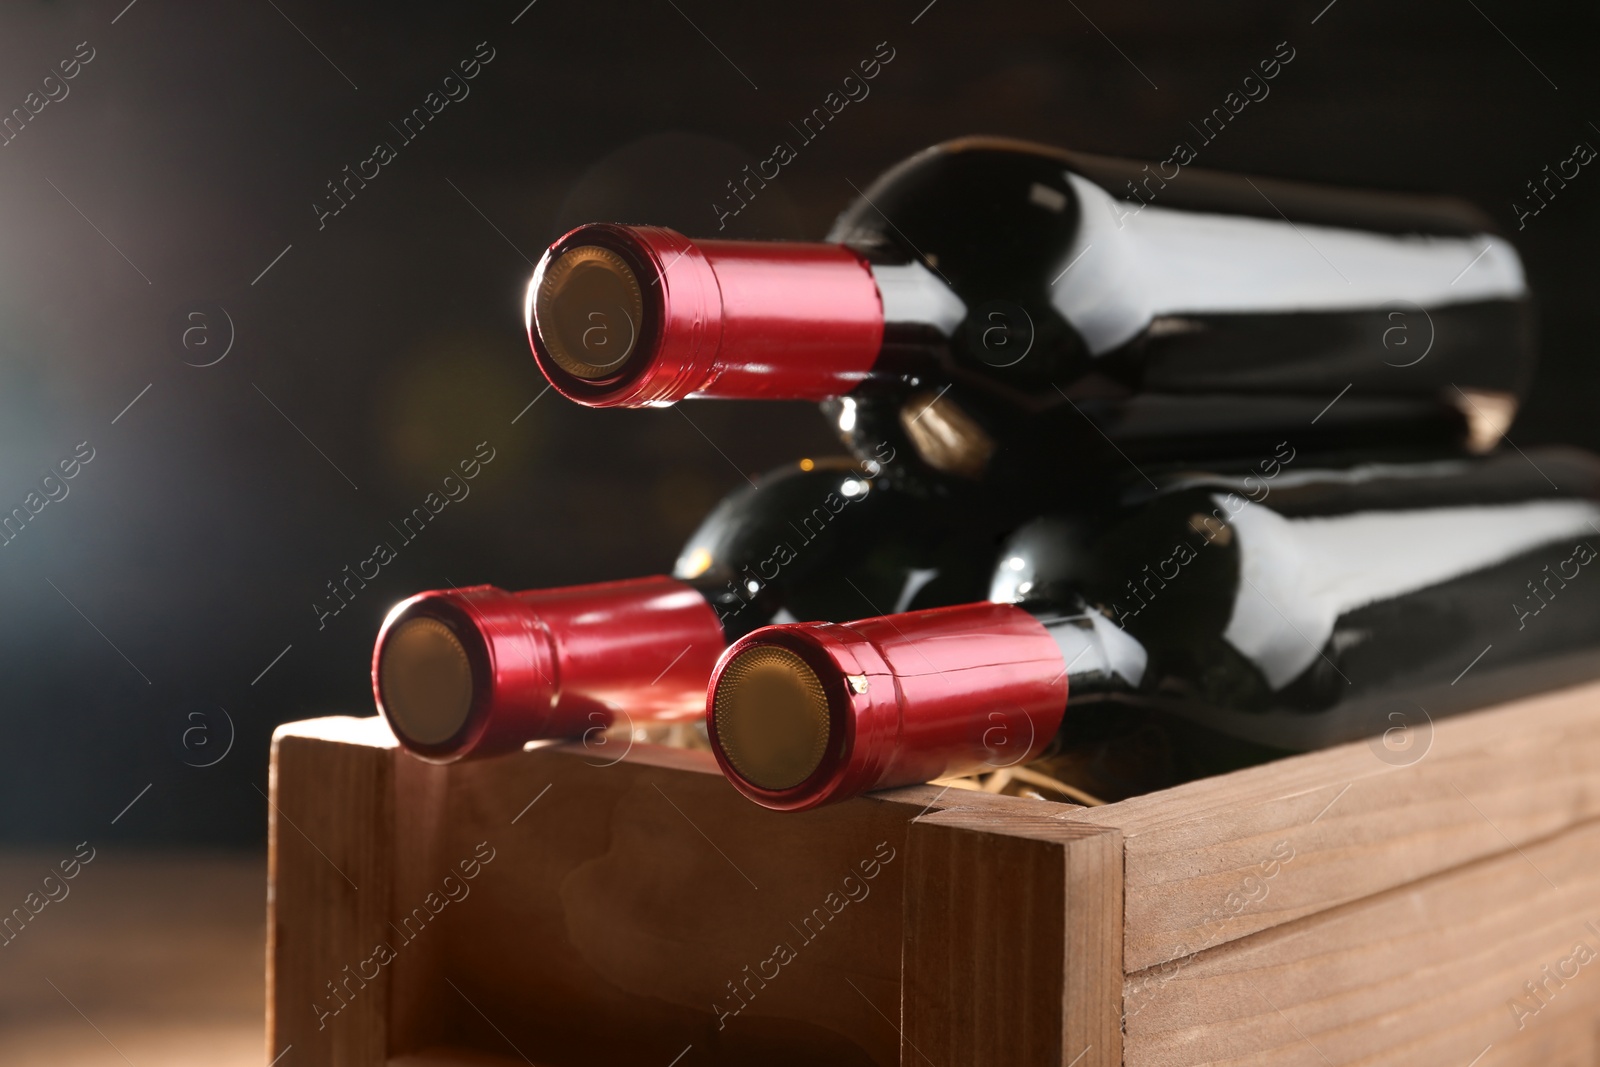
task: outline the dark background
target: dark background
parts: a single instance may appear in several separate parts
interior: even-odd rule
[[[702,513],[749,472],[838,447],[810,407],[706,402],[663,411],[588,412],[543,389],[521,331],[521,293],[533,259],[565,227],[594,219],[657,222],[706,236],[726,181],[759,158],[884,40],[896,51],[863,101],[849,105],[724,233],[744,237],[819,237],[853,192],[892,162],[943,138],[986,132],[1156,161],[1285,39],[1297,57],[1197,160],[1197,165],[1369,186],[1463,194],[1512,232],[1541,302],[1543,365],[1512,438],[1600,445],[1594,339],[1598,175],[1585,170],[1519,233],[1510,203],[1582,139],[1596,145],[1595,13],[1494,1],[1189,4],[904,2],[759,5],[711,0],[324,5],[298,0],[138,0],[69,5],[12,1],[0,13],[0,113],[8,113],[85,39],[96,56],[0,155],[0,513],[19,505],[47,469],[88,440],[96,457],[0,556],[0,834],[11,841],[85,837],[251,844],[264,837],[268,739],[275,724],[318,714],[372,712],[367,675],[372,637],[390,604],[419,589],[484,581],[515,589],[662,572]],[[416,540],[402,547],[389,529],[485,440],[497,458]],[[204,300],[225,307],[236,335],[227,357],[209,368],[186,365],[171,326]],[[483,41],[495,57],[414,142],[401,147],[391,128]],[[321,630],[313,603],[382,539],[400,556]],[[311,204],[382,139],[400,154],[321,230]]]

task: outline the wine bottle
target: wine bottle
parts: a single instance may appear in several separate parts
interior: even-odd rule
[[[550,245],[528,286],[525,313],[535,359],[557,391],[596,407],[664,405],[691,397],[851,400],[833,413],[850,434],[875,426],[854,408],[879,409],[878,441],[900,428],[931,466],[961,476],[981,470],[1013,427],[1052,411],[1063,421],[1090,419],[1111,436],[1204,438],[1209,428],[1278,419],[1287,400],[1315,411],[1351,389],[1325,430],[1353,422],[1387,432],[1430,419],[1453,439],[1496,440],[1526,380],[1531,354],[1531,313],[1519,258],[1478,212],[1452,199],[1346,190],[1183,168],[1165,176],[1144,165],[993,138],[972,138],[933,147],[892,168],[850,205],[822,244],[691,239],[658,227],[597,224],[579,227]]]
[[[1274,757],[1403,729],[1425,730],[1434,718],[1600,675],[1600,578],[1583,574],[1600,544],[1600,460],[1583,452],[1546,449],[1474,459],[1312,471],[1283,469],[1245,479],[1197,473],[1174,479],[1113,516],[1044,519],[1017,532],[996,569],[990,601],[850,622],[769,626],[734,643],[718,661],[707,700],[708,731],[720,765],[741,793],[768,807],[797,811],[873,789],[1018,764],[1044,755],[1074,757],[1093,794],[1123,796]]]
[[[872,473],[847,459],[804,461],[772,473],[728,496],[690,537],[671,575],[514,593],[487,585],[423,592],[392,609],[377,638],[372,665],[373,695],[404,747],[428,760],[444,762],[513,750],[534,739],[581,736],[619,721],[686,722],[701,719],[710,671],[726,643],[775,619],[845,618],[914,605],[956,602],[983,595],[996,534],[980,526],[939,517],[924,500],[876,484]]]

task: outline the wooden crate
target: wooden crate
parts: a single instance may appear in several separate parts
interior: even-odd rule
[[[1402,759],[1362,742],[1092,809],[919,785],[796,816],[766,812],[736,795],[704,754],[639,745],[620,761],[574,744],[552,746],[444,769],[409,758],[378,719],[326,718],[281,727],[273,747],[267,1059],[292,1046],[293,1067],[332,1065],[802,1064],[1049,1065],[1344,1064],[1573,1067],[1600,1064],[1600,686],[1589,685],[1441,722]]]

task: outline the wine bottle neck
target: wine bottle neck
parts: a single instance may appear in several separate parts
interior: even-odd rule
[[[1049,633],[1060,653],[1069,684],[1069,702],[1084,695],[1133,691],[1142,682],[1148,662],[1147,651],[1138,640],[1098,611],[1080,606],[1032,605],[1024,603],[1016,605],[1034,617]]]

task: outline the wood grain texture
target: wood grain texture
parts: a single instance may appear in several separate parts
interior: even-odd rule
[[[474,897],[450,912],[444,971],[472,1007],[456,1012],[455,1041],[489,1051],[571,1063],[608,1058],[666,1063],[691,1046],[696,1064],[897,1064],[905,840],[913,818],[946,805],[1007,812],[1036,809],[1035,801],[918,787],[796,815],[767,812],[737,795],[705,753],[641,747],[613,766],[580,747],[557,746],[453,769],[443,854],[452,855],[487,837],[499,853],[475,886]]]
[[[369,982],[350,974],[383,938],[390,911],[394,870],[392,777],[397,748],[388,730],[374,730],[370,720],[329,718],[280,727],[273,739],[269,815],[268,1021],[267,1060],[291,1044],[297,1067],[382,1067],[389,999],[385,972]]]
[[[270,998],[272,1046],[295,1044],[298,1062],[319,1064],[651,1062],[829,1064],[1460,1064],[1571,1067],[1596,1062],[1600,982],[1600,686],[1441,722],[1424,757],[1405,767],[1386,763],[1367,745],[1345,746],[1095,810],[926,786],[876,795],[803,815],[768,813],[735,794],[706,754],[641,746],[616,763],[578,745],[551,745],[479,763],[434,769],[408,758],[376,720],[320,720],[281,730],[275,741]],[[431,909],[388,967],[320,1030],[312,1002],[384,938],[432,896]],[[1598,955],[1540,1003],[1522,985],[1570,964],[1580,940]],[[460,896],[441,902],[445,876],[492,850]]]
[[[386,1050],[391,1054],[435,1045],[445,1034],[444,1015],[434,1005],[443,941],[437,937],[408,937],[419,905],[430,915],[425,903],[430,892],[443,894],[442,880],[459,858],[442,852],[451,768],[410,758],[400,751],[394,762],[394,822],[390,832],[393,841],[394,871],[384,942],[395,949],[396,959],[387,967],[389,1000]]]
[[[398,752],[381,721],[329,719],[284,727],[275,744],[278,790],[293,798],[284,811],[334,859],[369,872],[360,897],[329,882],[338,875],[284,823],[273,828],[277,926],[272,941],[278,1044],[304,1042],[310,1064],[427,1062],[427,1056],[502,1057],[517,1062],[669,1061],[692,1047],[698,1064],[898,1063],[906,836],[917,817],[954,808],[985,817],[1077,812],[1075,807],[926,785],[885,793],[802,815],[783,815],[755,807],[731,789],[708,754],[638,745],[623,759],[576,745],[544,746],[483,762],[433,768]],[[310,1007],[294,1029],[294,1009],[383,944],[396,956],[322,1032]],[[491,853],[468,878],[462,863]],[[1085,835],[1053,823],[1057,836]]]
[[[1121,1064],[1121,840],[1116,831],[1053,819],[1041,811],[983,812],[956,809],[926,815],[913,822],[907,846],[902,1063],[1113,1067]]]
[[[1203,1064],[1346,1065],[1448,1065],[1498,1067],[1555,1061],[1593,1064],[1593,1025],[1600,1012],[1600,825],[1590,822],[1549,839],[1215,948],[1194,957],[1128,976],[1125,1054],[1128,1067],[1177,1067]],[[1538,1000],[1529,991],[1529,982],[1542,986]]]
[[[1498,1067],[1512,1067],[1516,1065],[1532,1065],[1536,1067],[1600,1067],[1600,1013],[1592,1011],[1572,1011],[1529,1026],[1504,1043],[1495,1045],[1478,1066],[1492,1062]]]
[[[1126,842],[1126,965],[1132,972],[1387,890],[1553,834],[1600,814],[1600,686],[1590,684],[1435,723],[1426,752],[1407,766],[1384,761],[1372,745],[1359,743],[1287,759],[1076,814],[1073,819],[1120,830]],[[1273,868],[1274,850],[1292,849],[1294,858]]]

